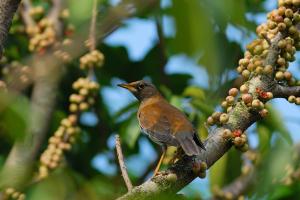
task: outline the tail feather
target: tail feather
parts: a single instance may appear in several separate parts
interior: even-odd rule
[[[200,139],[197,133],[195,133],[193,137],[193,139],[199,147],[200,147],[205,150],[206,150],[205,146]]]
[[[184,151],[186,155],[190,156],[195,155],[199,155],[201,152],[200,147],[203,148],[205,148],[201,141],[200,142],[194,139],[195,135],[193,138],[191,134],[177,134],[178,137],[176,137],[180,145]],[[201,145],[202,143],[202,147]]]

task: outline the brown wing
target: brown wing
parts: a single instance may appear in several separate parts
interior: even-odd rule
[[[159,144],[164,144],[174,146],[178,146],[178,142],[177,142],[175,137],[171,134],[171,124],[168,119],[168,118],[161,110],[158,106],[148,105],[150,106],[146,106],[139,110],[138,115],[139,122],[142,130],[145,133],[155,142]]]
[[[139,112],[140,125],[150,136],[155,135],[155,139],[162,141],[167,144],[176,146],[180,145],[183,149],[187,155],[199,155],[200,151],[199,147],[205,149],[204,146],[197,136],[196,132],[193,126],[187,118],[181,111],[164,100],[162,100],[155,103],[149,105],[144,106],[142,110],[143,112]],[[152,135],[150,131],[154,131]]]
[[[164,106],[168,112],[166,113],[172,113],[168,116],[169,120],[173,122],[172,134],[173,134],[180,145],[186,154],[190,156],[195,155],[199,155],[201,151],[200,148],[206,149],[205,148],[203,144],[198,137],[198,136],[192,124],[187,118],[185,114],[183,113],[178,109],[170,104],[167,105],[169,106]]]

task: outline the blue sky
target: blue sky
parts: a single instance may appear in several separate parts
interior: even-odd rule
[[[141,60],[153,46],[157,40],[156,27],[153,19],[142,19],[132,18],[124,22],[125,26],[120,28],[105,39],[104,43],[113,46],[125,46],[128,51],[130,59],[136,61]],[[175,73],[183,73],[193,75],[190,84],[197,85],[203,87],[208,87],[208,76],[205,70],[192,59],[183,54],[180,54],[170,57],[166,66],[166,73],[170,74]],[[111,83],[112,86],[102,88],[101,93],[112,114],[116,112],[129,103],[135,101],[132,95],[115,85],[123,81],[116,78]],[[300,135],[297,130],[300,130],[299,119],[299,106],[289,103],[284,100],[277,99],[272,101],[272,104],[280,111],[287,126],[291,133],[294,141],[300,141]],[[147,139],[143,138],[138,143],[139,147],[143,147],[140,154],[127,158],[126,161],[129,171],[135,171],[139,174],[143,172],[149,163],[153,162],[157,158],[152,146]],[[116,165],[109,162],[109,160],[113,155],[110,151],[97,155],[93,161],[93,166],[104,173],[113,174],[116,172]],[[245,48],[246,44],[255,38],[255,34],[246,35],[243,30],[230,24],[226,31],[227,35],[230,40],[238,42]],[[202,180],[197,179],[181,192],[189,193],[191,188],[197,188],[204,198],[209,196],[208,192],[209,183],[207,179]],[[164,15],[163,20],[164,34],[169,37],[173,36],[175,32],[174,21],[169,17]],[[247,19],[260,23],[265,21],[266,13],[260,13],[256,15],[247,14]],[[269,10],[274,9],[274,1],[268,0],[264,6]],[[300,70],[293,64],[290,70],[300,78]],[[258,143],[255,134],[250,134],[250,141],[254,146]],[[110,137],[107,144],[110,150],[114,148],[114,138]],[[92,114],[89,116],[84,116],[83,120],[89,121],[90,117],[95,124],[95,120]],[[164,0],[161,4],[166,7],[170,5],[170,1]],[[112,5],[118,3],[118,0],[113,0]],[[252,126],[249,131],[254,130]]]

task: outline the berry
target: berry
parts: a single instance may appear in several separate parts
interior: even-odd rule
[[[207,124],[211,126],[212,125],[214,125],[214,121],[213,117],[209,116],[211,117],[208,117],[207,122]]]
[[[233,132],[233,136],[236,137],[240,137],[242,135],[242,131],[238,129],[239,130],[234,130]]]
[[[238,90],[237,88],[231,88],[228,93],[230,95],[228,96],[233,96],[233,97],[237,96],[239,91]]]
[[[257,109],[260,108],[261,104],[260,100],[256,99],[253,100],[251,106],[252,104],[252,107]]]
[[[248,93],[249,89],[248,86],[247,86],[244,84],[240,86],[240,89],[241,93],[246,94],[244,93]]]
[[[284,77],[284,73],[280,71],[278,71],[277,73],[276,71],[275,78],[277,80],[282,80]]]
[[[251,103],[253,99],[251,94],[243,94],[242,96],[242,100],[243,100],[245,104]]]
[[[263,109],[258,113],[262,116],[261,117],[265,118],[268,114],[269,113],[267,109]]]
[[[228,139],[232,138],[233,134],[232,133],[229,129],[225,129],[223,132],[223,135],[222,135],[224,139]]]
[[[220,122],[223,123],[223,124],[228,122],[229,118],[228,114],[224,113],[223,112],[220,116]]]
[[[295,103],[296,101],[296,97],[294,96],[290,96],[289,95],[288,100],[290,103]]]
[[[234,102],[234,97],[232,96],[227,96],[226,99],[226,103],[227,101],[228,105],[232,105]]]

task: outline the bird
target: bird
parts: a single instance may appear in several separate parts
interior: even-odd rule
[[[137,116],[142,133],[146,134],[150,139],[162,147],[162,154],[154,172],[154,177],[158,172],[161,164],[166,152],[167,146],[181,147],[185,154],[189,156],[198,155],[201,153],[201,149],[205,150],[205,146],[201,141],[196,130],[185,114],[177,108],[169,103],[152,83],[144,80],[140,80],[129,83],[118,84],[118,86],[129,90],[136,98],[140,102],[139,107],[137,112]]]

